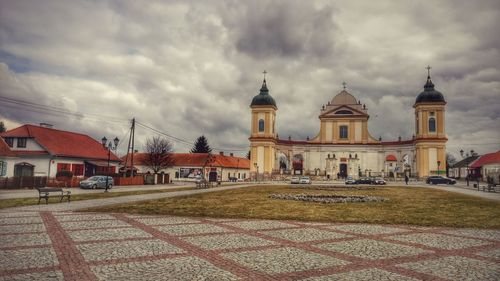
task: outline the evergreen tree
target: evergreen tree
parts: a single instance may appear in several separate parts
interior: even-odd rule
[[[5,126],[3,122],[4,121],[0,121],[0,133],[3,132],[7,131],[6,130]]]
[[[199,137],[198,137],[192,149],[191,148],[191,153],[211,153],[212,151],[205,136],[203,135]]]
[[[250,160],[251,158],[251,154],[250,150],[249,150],[246,156],[246,158]]]

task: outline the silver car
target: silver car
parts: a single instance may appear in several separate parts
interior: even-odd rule
[[[300,183],[303,184],[311,184],[311,180],[310,177],[304,176],[300,178]]]
[[[300,182],[300,178],[295,176],[291,178],[291,184],[299,184]]]
[[[92,176],[85,180],[81,181],[80,182],[80,188],[85,189],[87,189],[106,188],[106,177],[108,183],[107,189],[111,189],[114,184],[113,178],[110,176]]]

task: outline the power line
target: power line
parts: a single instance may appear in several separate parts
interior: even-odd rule
[[[40,104],[28,101],[4,97],[0,97],[0,103],[10,104],[9,106],[21,110],[60,117],[65,115],[70,116],[74,116],[78,118],[85,118],[100,121],[121,123],[130,122],[130,120],[117,117],[93,113],[89,113],[73,112],[63,108],[54,106]],[[174,136],[154,128],[153,127],[137,121],[136,123],[140,126],[144,128],[165,136],[178,143],[188,146],[193,146],[194,142]],[[213,149],[222,151],[245,152],[249,149],[227,148],[213,147]]]
[[[165,136],[172,139],[177,142],[179,142],[183,144],[192,146],[196,143],[180,138],[176,137],[154,128],[150,126],[144,124],[140,122],[136,121],[137,124],[144,128],[150,129],[151,130],[157,133]],[[216,147],[212,147],[213,149],[222,151],[241,152],[245,152],[249,150],[247,149],[233,149]]]
[[[20,109],[21,108],[26,107],[31,109],[31,112],[33,112],[52,115],[57,114],[59,117],[61,114],[74,116],[78,118],[85,118],[92,119],[102,121],[115,122],[129,122],[129,120],[117,117],[93,113],[89,113],[73,112],[63,108],[47,105],[40,104],[22,100],[12,99],[13,98],[0,97],[0,103],[4,103],[8,104],[12,107]]]

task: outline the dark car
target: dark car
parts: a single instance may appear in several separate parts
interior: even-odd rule
[[[449,178],[441,176],[431,176],[427,178],[426,183],[429,184],[450,184],[452,185],[456,183],[456,180]]]
[[[357,179],[355,182],[355,184],[374,184],[373,179],[368,177],[364,177]]]

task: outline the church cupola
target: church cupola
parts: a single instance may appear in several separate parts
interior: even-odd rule
[[[428,75],[426,83],[424,86],[424,91],[419,94],[416,99],[415,103],[430,102],[445,102],[445,100],[443,94],[435,89],[435,86],[431,80],[430,75],[430,66],[427,67],[428,73]]]
[[[269,91],[267,87],[266,79],[264,77],[263,83],[260,90],[260,93],[253,98],[251,104],[251,106],[265,106],[267,105],[276,107],[276,103],[274,99],[270,94],[269,96]]]

